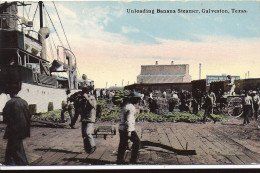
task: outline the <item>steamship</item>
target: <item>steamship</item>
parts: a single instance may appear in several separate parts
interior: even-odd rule
[[[60,109],[62,105],[62,101],[67,99],[66,90],[70,89],[72,93],[78,91],[82,85],[83,80],[78,78],[79,74],[74,53],[68,48],[55,44],[51,36],[49,27],[44,26],[44,20],[47,15],[50,17],[48,12],[42,1],[38,2],[30,2],[37,6],[32,21],[18,13],[19,8],[23,10],[28,6],[33,5],[25,2],[4,2],[0,4],[0,95],[0,115],[5,104],[10,98],[8,94],[5,93],[7,80],[18,80],[22,81],[22,89],[18,95],[27,101],[29,105],[34,105],[36,112],[47,112],[50,101],[53,105],[53,109]],[[35,14],[39,14],[39,21],[38,25],[39,30],[35,31],[34,26]],[[88,80],[87,82],[93,85],[94,81]],[[51,47],[53,56],[49,57]],[[58,15],[58,12],[54,2],[53,4]],[[46,15],[44,19],[44,14]],[[54,24],[53,27],[55,29]]]

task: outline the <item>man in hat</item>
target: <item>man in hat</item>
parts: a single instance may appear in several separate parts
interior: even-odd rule
[[[23,165],[29,165],[25,152],[23,145],[23,141],[26,137],[30,137],[30,121],[29,108],[28,103],[17,95],[18,93],[21,89],[21,82],[11,82],[7,84],[7,89],[6,93],[10,95],[11,99],[6,104],[3,110],[3,119],[5,124],[7,124],[4,136],[4,139],[8,139],[5,157],[5,164],[8,165],[14,165],[18,166]]]
[[[126,96],[124,99],[122,106],[121,104],[122,108],[120,114],[120,123],[119,127],[120,141],[118,149],[117,162],[119,164],[123,164],[124,162],[124,158],[125,152],[128,146],[128,141],[129,139],[133,142],[130,163],[136,164],[137,160],[138,154],[140,146],[140,140],[135,130],[135,119],[136,109],[134,105],[140,101],[140,98],[131,96]]]
[[[81,116],[82,128],[82,134],[84,146],[85,151],[89,154],[92,154],[96,149],[96,147],[94,139],[92,135],[92,132],[94,125],[96,117],[96,110],[97,104],[96,100],[94,96],[90,94],[91,92],[94,88],[92,86],[82,87],[81,97],[82,96],[78,101],[80,106],[76,106],[79,107],[79,112]]]
[[[204,125],[206,122],[206,118],[207,116],[211,118],[214,122],[215,123],[216,123],[216,119],[210,115],[213,113],[213,109],[214,99],[210,94],[210,92],[206,92],[204,107],[205,109],[203,120]]]

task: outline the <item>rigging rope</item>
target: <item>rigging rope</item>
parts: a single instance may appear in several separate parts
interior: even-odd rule
[[[68,45],[70,50],[71,50],[71,48],[66,35],[64,28],[62,23],[58,12],[55,4],[53,0],[53,2],[54,6],[59,19],[60,23],[62,27],[63,31],[64,34]],[[78,75],[80,76],[80,71],[79,73],[78,67],[76,67]],[[75,56],[75,58],[76,58],[76,57]]]
[[[29,13],[27,12],[27,8],[25,8],[25,12],[27,16],[28,21],[29,19]]]
[[[60,19],[60,17],[55,4],[53,0],[53,2],[54,6],[59,19],[60,23],[62,27],[63,31],[64,34],[68,45],[70,50],[71,50],[71,48],[66,35],[63,25]]]
[[[51,52],[51,58],[53,62],[54,59],[54,55],[52,47],[50,40],[51,39],[48,39],[49,43],[49,45]],[[49,29],[49,25],[46,17],[46,13],[44,10],[44,15],[46,23],[46,25]]]
[[[35,16],[38,9],[38,3],[33,17],[32,23],[33,22],[34,23]],[[32,27],[32,30],[34,30],[34,24]]]
[[[54,29],[56,32],[56,34],[62,46],[64,47],[64,46],[61,40],[55,27],[52,20],[51,19],[49,14],[46,8],[44,8],[47,13],[50,20]]]
[[[30,20],[30,16],[29,15],[31,10],[31,6],[33,5],[30,5],[28,16],[29,21]]]
[[[39,7],[38,3],[33,17],[33,21],[34,21],[36,13],[38,9],[38,5]]]

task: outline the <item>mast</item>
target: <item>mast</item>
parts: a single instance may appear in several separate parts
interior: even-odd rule
[[[38,2],[39,6],[40,18],[40,28],[43,28],[43,13],[42,12],[43,2],[41,1]]]

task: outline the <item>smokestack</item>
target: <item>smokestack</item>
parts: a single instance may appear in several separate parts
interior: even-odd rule
[[[174,61],[171,61],[171,65],[174,65]]]
[[[201,62],[199,65],[199,79],[201,79]]]
[[[248,71],[248,77],[249,79],[249,75],[250,71]]]
[[[158,65],[158,61],[157,62],[156,60],[155,65]]]

